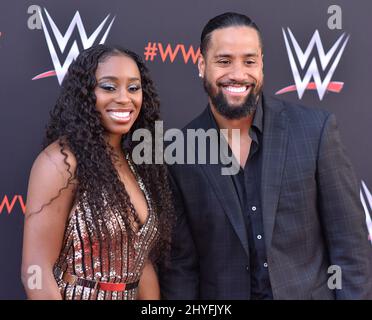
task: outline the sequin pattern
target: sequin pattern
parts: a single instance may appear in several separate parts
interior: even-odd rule
[[[150,251],[158,238],[158,221],[152,206],[150,197],[142,180],[139,176],[129,158],[128,163],[145,197],[148,207],[148,216],[146,221],[139,229],[134,240],[133,248],[128,247],[127,237],[124,221],[120,214],[111,211],[104,220],[108,232],[100,232],[101,242],[97,237],[93,237],[90,229],[92,224],[92,212],[83,197],[78,203],[67,223],[61,252],[55,266],[60,268],[64,271],[81,278],[98,281],[120,283],[131,283],[139,280],[146,260]],[[61,278],[56,280],[63,298],[67,300],[136,300],[138,288],[133,289],[122,292],[112,292],[92,289],[76,285],[67,284]],[[99,230],[103,229],[103,221],[99,221],[100,226]]]

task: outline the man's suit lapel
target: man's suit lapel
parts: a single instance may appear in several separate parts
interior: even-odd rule
[[[239,199],[230,175],[222,175],[221,172],[222,164],[215,165],[207,164],[205,165],[200,165],[207,178],[216,194],[221,206],[224,210],[242,244],[242,245],[248,256],[249,256],[248,243],[246,225],[243,216],[243,214]],[[213,128],[213,124],[211,121],[208,109],[206,109],[201,116],[200,127],[206,130]]]
[[[231,177],[227,175],[221,175],[221,166],[215,165],[202,165],[202,168],[216,193],[221,205],[229,219],[247,254],[249,256],[246,225],[243,216],[243,214],[239,199],[232,181]]]
[[[268,250],[271,246],[273,232],[279,197],[284,166],[287,152],[288,132],[288,119],[282,103],[278,100],[264,98],[264,122],[263,145],[263,152],[261,184],[261,190],[262,208],[264,229],[266,249]]]

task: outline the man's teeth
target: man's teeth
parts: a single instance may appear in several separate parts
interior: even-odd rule
[[[114,112],[112,111],[110,112],[111,116],[116,117],[114,118],[124,119],[128,118],[130,116],[130,112]]]
[[[228,86],[224,88],[227,89],[225,90],[235,93],[241,93],[247,90],[247,87],[246,86],[238,87]]]

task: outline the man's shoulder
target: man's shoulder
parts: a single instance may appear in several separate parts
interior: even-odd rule
[[[306,106],[296,102],[292,102],[276,98],[276,97],[269,96],[264,98],[266,109],[266,111],[275,111],[278,107],[283,112],[284,112],[291,122],[298,123],[318,123],[322,124],[332,114],[328,110],[322,109],[318,107]]]

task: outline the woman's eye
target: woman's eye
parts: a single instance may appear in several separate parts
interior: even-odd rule
[[[116,89],[114,85],[108,84],[100,84],[100,88],[101,88],[107,91],[114,91]]]
[[[131,85],[133,86],[129,86],[128,89],[129,91],[134,92],[135,92],[141,89],[141,86],[137,85]]]

